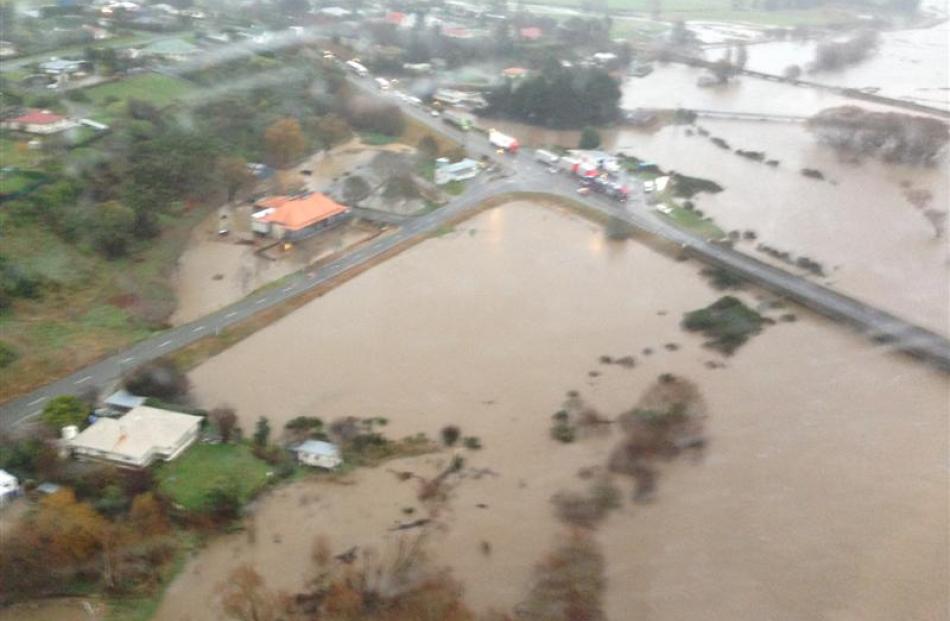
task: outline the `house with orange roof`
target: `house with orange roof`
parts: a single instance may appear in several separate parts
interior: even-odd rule
[[[280,239],[295,240],[304,238],[343,222],[350,216],[350,209],[323,194],[314,192],[308,194],[293,196],[282,195],[265,197],[254,203],[257,210],[252,215],[252,230],[257,233]]]

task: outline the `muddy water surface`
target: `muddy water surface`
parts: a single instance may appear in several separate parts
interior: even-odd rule
[[[485,449],[465,452],[469,466],[491,471],[459,483],[443,530],[433,531],[433,554],[462,580],[473,606],[511,608],[526,593],[531,567],[556,541],[561,530],[552,517],[548,498],[558,490],[577,486],[580,467],[603,464],[615,438],[588,438],[572,445],[557,444],[548,438],[549,418],[572,388],[607,415],[623,411],[662,372],[680,373],[698,381],[708,401],[710,446],[705,462],[663,466],[658,497],[651,505],[624,504],[598,533],[608,564],[607,612],[611,619],[947,619],[947,378],[904,358],[879,351],[842,328],[798,311],[799,322],[770,327],[719,370],[704,365],[715,357],[677,327],[682,313],[718,297],[697,275],[699,264],[676,262],[639,243],[607,244],[599,227],[566,213],[528,204],[513,204],[487,211],[445,236],[426,241],[351,281],[199,367],[191,375],[202,404],[233,403],[247,429],[258,416],[268,416],[276,428],[295,416],[386,416],[394,437],[421,431],[433,435],[450,422],[481,438]],[[198,555],[171,587],[156,618],[171,621],[212,618],[215,587],[238,563],[251,562],[276,588],[295,589],[306,579],[313,536],[327,533],[337,553],[354,545],[382,547],[407,507],[418,507],[412,483],[400,482],[385,468],[358,471],[341,484],[304,480],[260,500],[252,532],[219,538]],[[389,468],[432,474],[449,455],[441,454],[387,464]],[[600,354],[637,356],[634,370],[598,364]]]

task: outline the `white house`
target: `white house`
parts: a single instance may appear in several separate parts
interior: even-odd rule
[[[328,469],[334,469],[342,463],[342,458],[338,447],[334,444],[327,442],[316,440],[309,440],[293,449],[301,463],[312,466]]]
[[[11,500],[17,495],[18,495],[20,490],[17,478],[4,470],[0,469],[0,506]]]
[[[436,167],[434,173],[434,180],[437,185],[442,185],[454,181],[459,181],[469,179],[475,177],[479,171],[479,165],[477,161],[467,158],[460,160],[459,162],[451,163],[445,158],[439,158],[436,162]]]
[[[76,122],[66,117],[44,110],[31,109],[18,116],[4,120],[1,124],[3,128],[28,133],[46,135],[58,133],[77,126]]]
[[[197,439],[202,417],[140,405],[132,409],[120,418],[100,418],[93,424],[67,443],[75,456],[92,459],[109,461],[121,466],[137,468],[146,467],[157,459],[172,461]]]

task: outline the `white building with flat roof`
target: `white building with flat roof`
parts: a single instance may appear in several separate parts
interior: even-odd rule
[[[16,497],[19,493],[20,490],[19,483],[16,477],[4,470],[0,469],[0,505],[2,505]]]
[[[101,418],[68,442],[69,449],[78,457],[108,461],[121,466],[136,468],[147,467],[157,459],[169,461],[177,457],[197,439],[202,417],[141,405],[132,409],[120,418]]]

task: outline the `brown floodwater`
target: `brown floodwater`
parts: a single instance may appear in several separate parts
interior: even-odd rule
[[[799,321],[770,326],[718,370],[704,364],[719,358],[677,326],[683,312],[709,303],[719,296],[698,275],[700,264],[673,260],[640,242],[607,243],[599,226],[560,210],[522,202],[488,210],[444,236],[425,241],[343,285],[205,363],[190,373],[201,405],[233,404],[245,428],[267,415],[276,429],[295,416],[381,416],[389,419],[388,434],[396,437],[455,424],[484,443],[482,451],[464,451],[470,468],[490,468],[491,474],[459,482],[444,527],[432,532],[431,553],[463,582],[472,606],[511,608],[526,594],[533,565],[556,543],[562,531],[551,514],[550,495],[580,485],[577,474],[582,467],[603,465],[616,437],[589,438],[564,446],[549,439],[550,417],[573,388],[604,414],[614,415],[630,407],[661,372],[674,372],[697,381],[709,406],[709,444],[704,461],[662,465],[657,499],[648,505],[625,502],[597,533],[607,558],[606,610],[610,619],[946,619],[948,572],[948,377],[902,356],[883,352],[842,327],[795,309]],[[169,621],[215,618],[216,587],[240,562],[252,563],[274,588],[298,589],[309,575],[311,543],[318,533],[329,536],[335,554],[355,546],[383,548],[407,507],[419,507],[412,482],[398,482],[388,468],[432,475],[450,456],[445,452],[357,471],[340,484],[306,479],[263,496],[254,510],[253,532],[218,537],[194,558],[170,587],[156,618]],[[634,370],[597,363],[601,354],[637,356]],[[751,290],[740,295],[752,304],[764,297]]]

